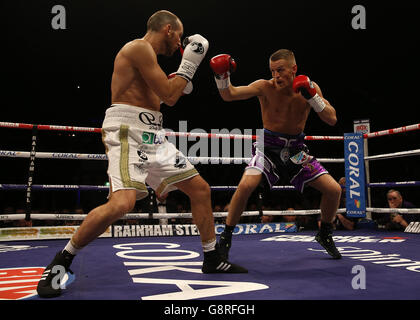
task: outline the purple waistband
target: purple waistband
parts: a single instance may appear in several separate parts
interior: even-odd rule
[[[263,137],[264,141],[264,146],[275,147],[300,147],[304,145],[304,139],[305,135],[306,134],[302,133],[298,135],[291,135],[270,131],[271,130],[264,129],[264,133]],[[259,141],[261,141],[261,137],[259,137]]]

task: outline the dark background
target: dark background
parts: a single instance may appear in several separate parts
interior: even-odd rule
[[[212,56],[222,53],[230,53],[239,65],[231,78],[233,85],[246,85],[260,78],[269,79],[268,57],[281,47],[295,51],[299,74],[305,74],[320,85],[324,95],[337,110],[338,122],[333,128],[322,122],[314,112],[310,114],[305,131],[307,135],[342,135],[353,130],[353,119],[370,119],[372,132],[420,122],[418,95],[418,59],[419,5],[412,1],[384,2],[350,1],[199,1],[38,1],[4,0],[0,6],[2,57],[1,112],[0,121],[12,122],[100,127],[107,107],[110,103],[110,83],[115,55],[126,42],[145,35],[147,19],[157,10],[166,9],[176,13],[184,23],[184,35],[200,33],[210,41],[210,47],[206,57],[195,76],[193,94],[182,98],[174,107],[163,106],[164,126],[178,132],[178,120],[188,120],[188,132],[195,128],[207,130],[227,128],[256,129],[262,127],[258,99],[226,103],[219,97],[208,62]],[[37,160],[34,184],[104,184],[107,179],[105,161]],[[39,132],[37,151],[60,152],[105,153],[99,134]],[[420,180],[417,156],[371,162],[371,182]],[[88,192],[80,199],[76,193],[53,192],[41,193],[34,192],[34,206],[54,210],[69,202],[82,201],[87,209],[105,201],[106,192]],[[369,155],[417,149],[419,132],[369,139]],[[237,185],[245,166],[198,165],[199,172],[212,185]],[[0,183],[27,183],[29,160],[0,158]],[[0,150],[30,151],[31,131],[1,128]],[[311,152],[318,157],[343,157],[342,142],[316,142],[307,142]],[[52,7],[58,4],[66,7],[66,30],[55,30],[51,27]],[[363,5],[366,10],[367,29],[353,30],[351,23],[354,16],[351,12],[353,5]],[[181,56],[177,53],[171,58],[158,58],[163,70],[169,74],[178,68]],[[3,190],[0,194],[3,208],[10,202],[19,203],[25,194]],[[344,175],[343,165],[325,164],[336,180]],[[402,192],[413,202],[418,203],[419,188],[403,188]],[[298,195],[285,192],[281,197],[277,192],[270,201],[286,203]],[[385,205],[385,189],[374,189],[377,205]],[[229,201],[232,193],[214,194],[213,201],[223,204]]]

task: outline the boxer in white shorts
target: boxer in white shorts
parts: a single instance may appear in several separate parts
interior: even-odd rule
[[[199,34],[188,37],[181,62],[176,74],[169,79],[157,63],[157,55],[172,56],[181,46],[181,38],[183,34],[183,26],[178,17],[168,11],[162,10],[152,15],[147,22],[147,32],[143,38],[130,41],[120,50],[115,59],[111,85],[112,105],[107,111],[103,124],[103,139],[109,159],[110,194],[107,202],[91,211],[63,250],[58,252],[52,261],[45,269],[37,288],[39,297],[54,297],[61,294],[61,289],[56,286],[53,280],[61,266],[68,270],[74,257],[81,249],[99,236],[113,223],[132,210],[137,200],[143,198],[147,195],[146,183],[155,189],[158,196],[177,188],[186,194],[190,200],[193,219],[199,230],[204,256],[202,273],[243,273],[247,270],[222,258],[217,246],[210,194],[210,187],[181,153],[165,139],[162,129],[161,101],[172,107],[184,93],[192,92],[191,80],[208,50],[209,42]]]
[[[131,189],[136,190],[136,199],[140,200],[148,195],[146,184],[153,188],[160,197],[168,192],[177,189],[175,184],[200,174],[181,152],[177,150],[175,146],[166,139],[165,132],[162,128],[162,114],[158,111],[121,104],[113,104],[106,112],[105,119],[102,126],[103,138],[108,158],[108,175],[113,193],[122,189]]]

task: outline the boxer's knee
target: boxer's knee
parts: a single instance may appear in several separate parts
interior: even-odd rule
[[[203,180],[196,186],[192,193],[192,197],[195,199],[200,199],[204,200],[206,199],[210,199],[211,195],[211,189],[208,183]]]
[[[191,200],[203,200],[210,199],[211,195],[211,190],[209,185],[201,176],[197,175],[192,178],[181,182],[175,185],[179,188],[179,189],[185,193]]]
[[[251,176],[245,175],[239,184],[237,189],[238,193],[242,194],[249,197],[256,188],[260,182],[261,178],[261,174],[260,176]]]
[[[134,209],[136,201],[135,190],[121,190],[113,193],[108,203],[114,216],[117,217],[121,217],[125,215],[126,213],[130,212]]]
[[[308,184],[313,187],[322,193],[322,195],[329,198],[330,199],[334,199],[339,200],[341,196],[341,187],[334,179],[331,175],[327,174],[323,174],[313,181],[312,181]]]
[[[327,193],[329,197],[337,200],[338,201],[340,200],[342,191],[341,187],[338,183],[334,181],[334,183],[331,183],[331,184],[327,190]]]

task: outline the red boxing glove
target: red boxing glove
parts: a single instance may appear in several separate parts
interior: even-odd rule
[[[308,77],[304,75],[298,75],[300,76],[296,76],[293,82],[293,89],[296,93],[301,92],[302,96],[303,96],[308,100],[310,99],[317,94],[316,90]]]
[[[230,74],[234,72],[237,66],[235,62],[230,55],[226,54],[221,54],[214,57],[210,60],[210,66],[214,73],[216,82],[218,89],[225,89],[229,87],[230,83]]]
[[[314,86],[308,77],[304,75],[296,76],[293,82],[293,89],[296,93],[300,92],[302,95],[316,112],[321,112],[326,106],[323,100],[318,94]]]
[[[182,95],[186,95],[191,93],[193,89],[193,86],[191,81],[188,81],[187,84],[184,89]],[[168,79],[174,78],[176,75],[175,71],[174,73],[172,73],[168,75]]]

